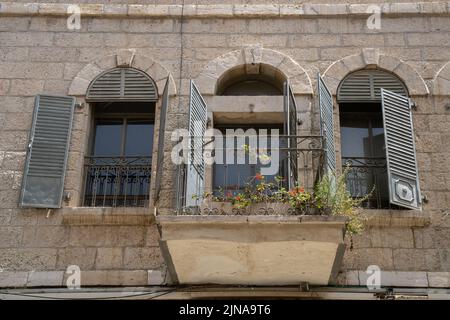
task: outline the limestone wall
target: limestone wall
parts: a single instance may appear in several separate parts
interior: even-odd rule
[[[385,273],[386,284],[412,286],[450,286],[450,216],[450,120],[450,15],[447,3],[441,2],[429,7],[415,3],[385,9],[393,11],[382,17],[381,30],[368,30],[366,24],[367,15],[352,13],[346,9],[326,9],[316,16],[299,12],[291,17],[278,7],[275,15],[268,6],[253,14],[238,14],[226,7],[212,14],[198,9],[187,9],[182,28],[178,8],[169,15],[168,7],[139,7],[128,17],[129,7],[119,7],[115,3],[155,3],[137,0],[108,2],[112,6],[87,8],[81,19],[81,30],[67,30],[64,7],[25,5],[18,2],[0,6],[0,269],[0,286],[63,285],[63,271],[71,264],[79,265],[83,272],[82,285],[144,285],[150,283],[165,283],[164,263],[158,248],[158,233],[152,218],[153,208],[131,215],[118,209],[102,211],[75,209],[81,205],[82,161],[87,151],[90,105],[76,111],[71,143],[65,189],[71,196],[62,209],[51,211],[47,219],[47,210],[19,209],[18,204],[28,134],[30,130],[34,96],[39,93],[73,94],[83,102],[83,94],[79,91],[102,69],[113,66],[116,55],[133,48],[136,66],[148,66],[150,77],[171,74],[174,91],[171,95],[166,141],[170,139],[170,130],[186,125],[188,79],[198,79],[202,91],[201,75],[211,75],[209,67],[219,57],[255,44],[288,57],[303,70],[314,92],[316,73],[327,74],[330,87],[356,65],[344,64],[348,56],[361,56],[364,65],[379,64],[382,56],[400,63],[390,66],[406,83],[418,108],[413,111],[421,190],[428,200],[421,212],[366,210],[371,222],[366,232],[354,239],[353,250],[347,250],[339,284],[365,285],[365,271],[368,265],[379,265]],[[169,162],[171,144],[166,142],[163,191],[160,206],[167,215],[174,206],[174,166]],[[315,98],[305,91],[297,96],[306,117],[315,113]],[[179,4],[180,1],[157,1],[162,4]],[[196,4],[212,3],[208,1],[187,1]],[[370,1],[341,1],[345,3],[365,3]],[[225,1],[232,5],[248,1]],[[219,58],[219,66],[230,62]],[[77,218],[77,214],[85,214],[91,218]],[[97,3],[104,2],[91,0],[82,2]],[[309,1],[314,4],[327,1]]]

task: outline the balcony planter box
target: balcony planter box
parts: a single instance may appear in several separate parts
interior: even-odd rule
[[[236,285],[297,285],[304,281],[314,285],[328,285],[336,276],[340,266],[345,248],[344,241],[346,218],[338,216],[316,215],[295,216],[291,215],[182,215],[178,216],[158,216],[157,220],[161,231],[161,247],[173,281],[180,284],[213,284]]]
[[[290,214],[294,212],[289,204],[283,203],[254,203],[244,208],[240,209],[234,207],[231,202],[213,201],[205,201],[200,207],[200,214],[205,215],[268,215],[279,215],[277,214],[285,215]]]

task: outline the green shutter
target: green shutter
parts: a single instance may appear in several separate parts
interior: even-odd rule
[[[167,110],[169,106],[169,96],[168,92],[170,83],[169,78],[167,78],[162,98],[161,108],[160,112],[159,123],[158,146],[157,165],[156,169],[155,190],[156,188],[154,203],[158,201],[161,188],[161,184],[163,171],[164,149],[165,127],[166,124]]]
[[[318,75],[318,92],[319,98],[320,120],[320,126],[321,134],[325,139],[325,167],[326,171],[334,171],[336,168],[336,157],[335,153],[334,130],[333,100],[332,95],[322,79],[320,75]]]
[[[361,70],[349,74],[341,83],[338,90],[337,98],[340,103],[345,102],[380,102],[381,98],[381,87],[392,92],[405,96],[407,96],[407,91],[401,80],[391,73],[379,70]]]
[[[207,106],[197,87],[195,85],[191,79],[190,84],[189,120],[188,128],[189,134],[189,151],[186,175],[185,202],[186,207],[194,207],[199,205],[198,197],[203,195],[204,185],[205,166],[203,154],[204,149],[203,140],[207,125]]]
[[[87,91],[86,100],[90,102],[101,101],[143,101],[154,102],[158,100],[157,88],[154,82],[145,72],[132,68],[114,68],[99,75],[90,85]]]
[[[38,95],[35,100],[35,106],[33,120],[24,172],[20,202],[20,206],[25,207],[54,208],[60,208],[61,204],[70,138],[75,101],[73,97],[64,96],[42,95]]]
[[[410,100],[406,97],[384,89],[381,89],[383,116],[385,137],[388,177],[390,197],[390,202],[396,205],[412,209],[421,209],[421,200],[416,158],[411,109],[410,104]]]
[[[284,106],[285,120],[284,127],[285,135],[288,135],[287,142],[288,151],[287,160],[287,166],[288,188],[290,189],[294,187],[297,182],[298,178],[298,164],[297,166],[298,155],[296,150],[297,146],[297,108],[295,100],[291,87],[287,81],[286,81],[284,85]]]

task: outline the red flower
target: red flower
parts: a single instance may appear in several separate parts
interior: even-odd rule
[[[259,173],[257,173],[255,177],[255,179],[259,181],[263,179],[265,177]]]
[[[241,199],[241,197],[240,196],[236,196],[235,199],[236,201],[240,201]]]
[[[298,188],[298,190],[300,193],[304,193],[305,191],[306,190],[302,187]]]

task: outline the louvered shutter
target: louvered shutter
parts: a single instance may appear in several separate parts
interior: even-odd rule
[[[318,75],[318,92],[319,98],[320,120],[320,125],[321,135],[325,137],[325,168],[328,172],[336,170],[335,142],[334,141],[334,127],[333,104],[333,99],[332,95],[325,84],[320,75]]]
[[[410,101],[408,98],[390,91],[383,89],[381,91],[386,151],[390,199],[390,203],[400,206],[413,209],[421,209],[421,200],[415,150],[415,145],[413,133],[412,114],[411,115]]]
[[[203,196],[204,184],[205,165],[203,156],[204,144],[203,140],[207,125],[207,106],[198,89],[191,79],[190,84],[189,119],[188,127],[189,135],[189,150],[186,174],[185,203],[186,207],[199,206],[199,197]]]
[[[165,127],[166,124],[167,110],[169,106],[169,87],[170,83],[169,78],[167,78],[162,98],[159,122],[158,147],[157,163],[155,185],[155,191],[156,189],[154,203],[158,201],[161,188],[161,184],[163,171],[164,149]]]
[[[296,137],[297,133],[297,108],[294,96],[291,87],[288,82],[285,82],[284,87],[284,104],[285,120],[284,127],[285,135],[287,135],[287,146],[288,150],[287,157],[287,165],[286,165],[288,188],[290,189],[294,187],[298,179],[298,168],[297,163],[298,157],[296,149],[297,145],[297,141]]]
[[[86,99],[88,102],[103,101],[143,101],[154,102],[158,100],[157,88],[153,80],[145,73],[139,70],[132,68],[114,68],[103,73],[96,78],[90,85],[87,91]]]
[[[63,189],[73,116],[75,101],[74,97],[45,95],[38,95],[35,100],[35,105],[33,121],[24,172],[20,202],[20,206],[25,207],[56,208],[60,208],[62,199]]]
[[[404,96],[407,96],[407,90],[401,81],[393,74],[379,70],[362,70],[351,73],[343,80],[338,90],[338,100],[340,103],[345,102],[379,102],[381,99],[381,88],[385,89]]]

